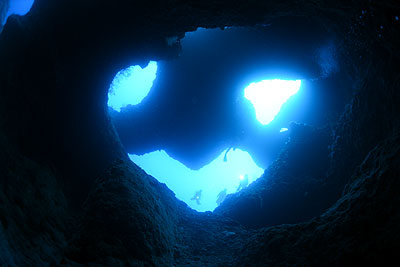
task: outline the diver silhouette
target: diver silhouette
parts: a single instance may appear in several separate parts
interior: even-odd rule
[[[227,189],[222,190],[219,194],[218,194],[216,202],[218,206],[223,202],[226,197],[227,193]]]
[[[245,132],[243,129],[240,133],[236,133],[235,136],[230,139],[230,145],[226,151],[224,155],[223,161],[226,162],[227,162],[227,156],[230,150],[231,150],[235,151],[236,149],[243,139]]]
[[[236,149],[236,147],[234,146],[232,146],[228,148],[225,153],[223,160],[225,162],[227,162],[227,158],[228,152],[232,149],[234,152]]]
[[[194,195],[191,199],[191,200],[195,200],[198,205],[202,204],[200,202],[202,190],[198,190],[200,191],[196,191]]]
[[[241,179],[239,186],[237,190],[237,192],[247,187],[248,185],[248,176],[247,174],[242,178]]]

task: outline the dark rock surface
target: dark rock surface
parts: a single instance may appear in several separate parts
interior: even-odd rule
[[[400,157],[400,89],[399,59],[400,6],[397,1],[265,1],[132,1],[118,0],[110,2],[67,0],[37,0],[26,17],[10,17],[0,36],[0,266],[190,266],[361,265],[372,264],[385,266],[396,260],[400,229],[399,191]],[[179,55],[179,46],[168,46],[165,37],[179,36],[198,27],[252,26],[287,16],[312,16],[338,36],[340,66],[354,79],[353,87],[343,91],[352,92],[352,97],[339,120],[328,129],[297,125],[280,157],[258,182],[238,196],[233,196],[215,213],[197,213],[175,198],[170,190],[145,173],[128,160],[107,112],[106,102],[108,87],[115,73],[122,68],[136,64],[145,65],[148,60],[170,59]],[[254,205],[255,198],[279,202]],[[274,207],[284,207],[284,211],[275,211]]]
[[[307,265],[344,266],[355,265],[359,266],[370,265],[381,265],[392,266],[396,257],[399,235],[398,221],[400,212],[397,192],[399,188],[400,156],[399,135],[398,135],[377,145],[368,155],[353,176],[353,182],[349,183],[340,199],[325,213],[307,223],[292,225],[284,225],[264,229],[254,234],[249,240],[240,260],[244,266],[249,265],[259,266],[280,264],[285,265]]]
[[[269,167],[261,177],[244,190],[230,196],[214,211],[218,214],[222,214],[234,218],[247,227],[258,228],[285,223],[295,223],[304,221],[320,214],[337,200],[344,184],[338,185],[339,190],[327,185],[326,172],[329,166],[328,146],[331,142],[330,135],[326,129],[315,129],[311,126],[292,123],[290,127],[290,137],[278,159]]]

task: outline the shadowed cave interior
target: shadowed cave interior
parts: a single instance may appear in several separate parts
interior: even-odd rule
[[[149,1],[145,2],[118,0],[111,2],[36,0],[28,14],[9,16],[0,36],[0,265],[9,266],[213,266],[340,265],[387,264],[397,260],[399,229],[400,101],[399,51],[400,5],[395,1],[354,1],[344,4],[337,1],[204,1]],[[257,164],[265,169],[261,177],[238,193],[229,195],[214,212],[196,212],[175,197],[174,193],[131,161],[127,153],[142,154],[161,149],[190,168],[196,170],[209,163],[227,149],[235,147],[249,152]],[[302,88],[268,126],[257,123],[255,111],[237,96],[252,82],[275,78],[302,79]],[[150,61],[158,62],[157,76],[147,97],[140,103],[114,111],[107,106],[109,88],[117,72],[135,65],[146,67]],[[210,35],[193,37],[185,49],[185,36],[201,28]],[[10,3],[3,0],[0,4],[2,20]],[[289,131],[280,133],[285,126]]]

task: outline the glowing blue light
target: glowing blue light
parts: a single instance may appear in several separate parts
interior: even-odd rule
[[[118,111],[123,107],[130,105],[136,105],[140,103],[149,93],[154,81],[156,77],[157,67],[157,62],[151,61],[150,62],[147,67],[143,68],[143,69],[139,66],[132,66],[128,68],[117,73],[110,87],[108,98],[108,106]]]
[[[245,88],[244,93],[245,98],[251,101],[255,109],[256,113],[257,120],[264,125],[269,124],[275,117],[279,112],[282,106],[288,99],[299,91],[301,84],[301,80],[283,80],[275,79],[273,80],[264,80],[260,82],[255,83],[251,83],[248,87]]]
[[[288,131],[288,128],[281,128],[280,131],[280,133]]]
[[[166,184],[176,195],[177,198],[185,202],[192,208],[199,211],[213,211],[217,206],[216,200],[219,193],[226,188],[228,194],[236,192],[240,183],[238,178],[244,174],[248,175],[249,182],[254,181],[262,175],[264,170],[256,165],[250,155],[246,152],[239,149],[229,152],[227,162],[224,162],[225,151],[217,158],[209,164],[197,171],[191,170],[178,161],[172,158],[164,151],[157,151],[146,154],[142,156],[133,155],[129,155],[132,161],[142,168],[149,174],[156,178],[161,182]],[[201,205],[197,205],[195,201],[191,200],[195,193],[202,188]]]
[[[6,21],[9,16],[14,14],[19,15],[23,15],[27,14],[30,10],[34,2],[34,0],[10,0],[9,3],[0,3],[0,33],[2,29],[2,26]]]
[[[27,14],[30,10],[34,2],[34,0],[11,0],[9,3],[9,8],[7,16],[11,15],[12,14],[23,15]]]

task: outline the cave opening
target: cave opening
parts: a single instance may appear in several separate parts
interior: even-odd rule
[[[213,211],[217,206],[218,195],[222,192],[228,194],[232,194],[244,189],[238,187],[246,174],[248,182],[246,186],[256,180],[262,175],[264,170],[256,165],[248,152],[236,149],[228,154],[226,162],[224,159],[225,151],[210,163],[197,170],[190,169],[178,161],[169,156],[164,150],[151,152],[140,156],[131,154],[129,156],[131,160],[149,174],[156,178],[159,182],[164,183],[173,191],[178,199],[185,202],[191,208],[200,212]],[[202,190],[200,196],[193,197],[198,190]],[[220,200],[222,202],[224,197],[223,195]]]
[[[5,1],[0,3],[0,24],[2,25],[6,22],[8,17],[12,15],[18,15],[22,16],[28,13],[30,10],[34,2],[34,0],[7,0]],[[1,27],[0,25],[0,29],[1,31]]]
[[[178,197],[196,211],[213,211],[227,195],[236,193],[262,176],[264,171],[275,161],[290,135],[289,126],[293,121],[321,124],[321,118],[315,119],[315,112],[319,105],[311,104],[317,81],[330,77],[338,68],[333,54],[334,48],[332,41],[318,40],[317,45],[313,43],[315,36],[307,38],[309,43],[300,49],[315,50],[308,59],[293,50],[295,46],[281,48],[283,43],[287,45],[288,41],[285,34],[276,35],[276,28],[266,25],[254,28],[228,27],[221,29],[209,29],[199,28],[193,32],[186,33],[185,38],[170,37],[166,39],[167,45],[181,44],[182,51],[177,59],[166,61],[151,61],[146,65],[129,67],[119,72],[110,86],[108,102],[110,113],[131,160],[161,182],[166,184]],[[197,145],[210,148],[193,154],[190,148]],[[303,64],[307,60],[313,59],[313,64]],[[294,59],[287,56],[288,50],[294,55]],[[322,99],[314,96],[316,102]],[[135,133],[129,133],[131,126]],[[222,89],[222,93],[212,89]],[[200,133],[193,133],[193,129]]]
[[[245,98],[251,101],[255,109],[257,120],[264,125],[266,125],[273,121],[281,109],[283,104],[292,96],[297,93],[300,88],[301,84],[301,80],[291,81],[277,79],[273,80],[264,80],[257,83],[252,83],[245,88]]]
[[[154,81],[156,77],[157,67],[157,62],[151,60],[146,67],[142,68],[138,65],[132,66],[117,73],[115,77],[110,86],[108,97],[108,106],[113,109],[119,112],[121,108],[130,105],[137,105],[147,96],[150,91]]]

